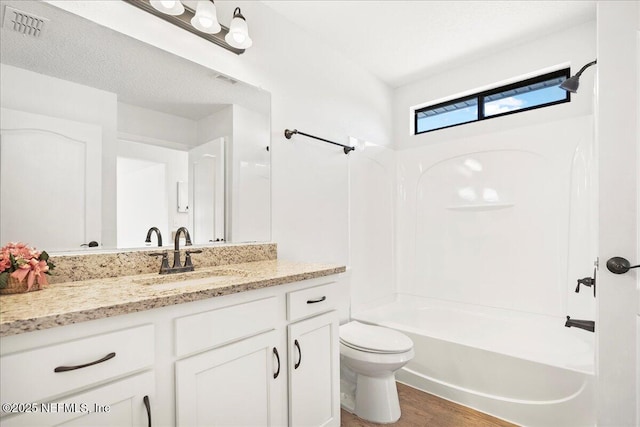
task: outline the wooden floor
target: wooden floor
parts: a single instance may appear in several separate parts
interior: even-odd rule
[[[391,424],[386,424],[387,426],[410,427],[491,427],[495,426],[504,427],[515,427],[512,424],[491,416],[437,397],[398,383],[398,391],[402,415],[398,422]],[[362,420],[354,415],[342,410],[341,415],[341,427],[357,427],[380,426],[380,424],[373,423]]]

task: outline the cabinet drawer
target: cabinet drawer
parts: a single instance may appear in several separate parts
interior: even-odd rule
[[[337,304],[338,290],[336,281],[327,284],[292,292],[287,293],[288,320],[293,321],[320,313],[326,312],[335,308]]]
[[[93,385],[149,367],[154,364],[154,325],[145,325],[133,328],[79,339],[45,347],[7,355],[0,358],[0,371],[2,375],[0,386],[0,393],[3,402],[38,402],[47,400],[74,390]],[[65,367],[81,367],[69,370],[61,369]],[[55,373],[56,368],[61,371]]]
[[[180,357],[211,348],[274,329],[278,320],[278,305],[276,296],[209,311],[176,319],[175,323],[176,333],[176,356]]]
[[[2,419],[2,427],[65,426],[107,426],[130,427],[151,425],[144,403],[144,397],[148,396],[151,413],[155,410],[155,378],[153,372],[148,371],[141,374],[135,375],[74,395],[52,402],[39,402],[32,411]]]

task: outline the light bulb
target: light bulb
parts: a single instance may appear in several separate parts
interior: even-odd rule
[[[153,8],[165,14],[177,16],[175,15],[181,15],[184,11],[184,7],[179,0],[150,0],[150,3]]]
[[[214,34],[221,31],[221,27],[217,19],[217,13],[215,5],[212,1],[207,0],[205,1],[198,1],[195,15],[191,20],[191,24],[198,30],[205,33]]]
[[[240,32],[234,32],[233,34],[232,32],[233,39],[239,44],[243,43],[246,39],[246,35],[244,33]]]

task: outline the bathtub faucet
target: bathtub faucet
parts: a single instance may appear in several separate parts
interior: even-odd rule
[[[595,321],[572,319],[571,320],[570,316],[566,316],[567,321],[566,319],[565,327],[576,327],[592,332],[594,332],[595,328]]]

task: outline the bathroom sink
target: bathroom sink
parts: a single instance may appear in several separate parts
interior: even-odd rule
[[[171,274],[150,276],[146,275],[144,278],[132,279],[132,282],[139,285],[156,287],[164,285],[174,287],[178,287],[205,284],[211,284],[246,277],[250,274],[244,270],[214,268],[216,269],[203,269],[190,272]]]

